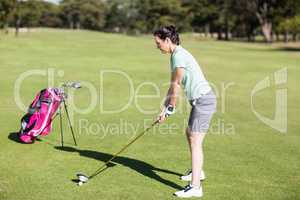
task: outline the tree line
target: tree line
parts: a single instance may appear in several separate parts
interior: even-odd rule
[[[58,5],[40,0],[0,0],[0,28],[5,30],[9,27],[15,27],[17,34],[20,27],[50,27],[76,29],[84,29],[132,34],[137,34],[150,33],[155,29],[163,25],[168,25],[173,24],[182,32],[200,32],[207,37],[214,35],[221,40],[227,40],[244,39],[250,41],[254,41],[257,35],[262,35],[266,42],[271,42],[275,40],[295,41],[299,38],[300,28],[300,0],[62,0]]]

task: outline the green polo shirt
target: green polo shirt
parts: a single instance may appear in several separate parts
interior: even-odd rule
[[[198,98],[204,94],[208,93],[211,89],[208,82],[207,81],[204,76],[200,66],[199,65],[195,59],[189,52],[179,45],[175,47],[175,49],[171,56],[170,65],[171,63],[171,72],[173,72],[179,67],[185,68],[184,69],[184,75],[182,80],[182,84],[184,88],[185,93],[189,101],[190,100],[196,99]]]

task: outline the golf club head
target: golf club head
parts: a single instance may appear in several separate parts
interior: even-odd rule
[[[79,172],[79,173],[76,174],[76,175],[78,178],[79,182],[86,183],[89,179],[89,177],[85,175],[84,174]]]
[[[79,82],[73,81],[75,82],[67,82],[62,85],[64,87],[68,87],[77,89],[81,88],[81,83]]]

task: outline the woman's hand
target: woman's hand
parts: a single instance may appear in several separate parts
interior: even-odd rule
[[[175,113],[175,106],[169,104],[168,106],[163,108],[157,120],[160,124],[161,123],[165,121],[166,119],[166,118]]]
[[[165,109],[167,108],[164,107],[159,115],[157,119],[158,123],[163,123],[166,119],[167,118],[165,113]]]

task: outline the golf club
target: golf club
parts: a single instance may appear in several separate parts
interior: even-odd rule
[[[78,89],[79,88],[81,88],[81,83],[77,81],[73,81],[71,82],[67,82],[62,84],[62,87],[66,87]]]
[[[103,171],[108,167],[109,167],[110,162],[126,149],[137,140],[153,127],[158,123],[158,120],[157,120],[149,127],[142,132],[133,139],[133,140],[123,147],[123,148],[113,155],[113,157],[106,162],[100,167],[92,174],[89,176],[83,174],[83,173],[79,172],[75,175],[78,177],[78,186],[80,186],[84,183],[85,183],[89,182],[87,181],[93,178],[99,174]]]

